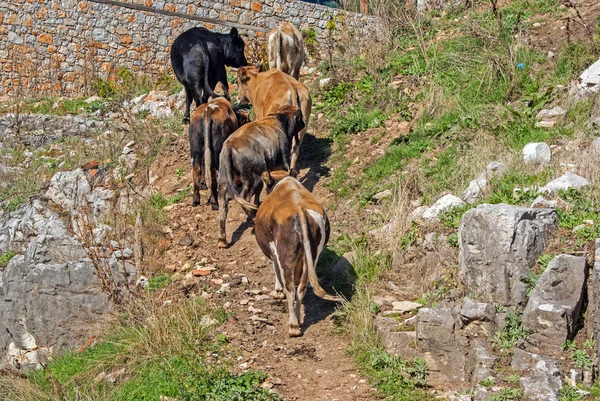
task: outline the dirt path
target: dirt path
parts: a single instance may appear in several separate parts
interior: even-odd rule
[[[211,301],[231,312],[235,316],[222,327],[231,342],[242,350],[243,355],[237,361],[235,369],[253,368],[266,371],[271,377],[264,385],[268,387],[272,386],[287,400],[322,401],[356,401],[377,399],[376,393],[358,371],[353,359],[346,353],[350,339],[339,331],[332,319],[337,304],[319,299],[309,290],[304,303],[306,313],[304,335],[299,338],[289,338],[287,332],[287,308],[285,302],[272,300],[266,295],[273,289],[274,275],[270,262],[260,252],[242,209],[231,201],[227,227],[229,240],[233,239],[233,244],[225,250],[216,247],[218,232],[217,212],[213,211],[206,205],[207,191],[201,191],[201,205],[193,209],[190,196],[169,210],[167,232],[171,231],[171,244],[164,257],[164,268],[182,277],[194,264],[203,260],[215,269],[211,275],[201,277],[196,285],[183,286],[184,290],[210,294]],[[171,196],[191,184],[191,169],[189,161],[187,139],[183,134],[151,168],[152,173],[158,177],[155,188],[166,196]],[[322,162],[328,155],[329,142],[311,137],[303,149],[313,157],[307,157],[300,176],[322,202],[331,201],[330,193],[320,182],[320,176],[323,171]],[[229,283],[229,290],[222,294],[215,294],[223,283]],[[190,246],[180,242],[185,236],[194,240]],[[184,172],[178,179],[176,172],[182,168]],[[186,283],[194,283],[194,279],[187,279]]]

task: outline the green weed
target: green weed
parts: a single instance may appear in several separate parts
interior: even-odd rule
[[[573,365],[577,368],[582,369],[588,369],[592,367],[593,365],[593,361],[585,350],[576,349],[578,350],[573,351],[572,357],[571,355]]]
[[[5,268],[13,257],[17,254],[13,251],[9,249],[4,254],[0,255],[0,268]]]
[[[491,387],[495,384],[495,380],[491,377],[489,377],[487,378],[482,380],[478,383],[485,387]]]
[[[384,397],[390,400],[403,401],[407,401],[416,399],[423,400],[433,400],[432,396],[422,389],[426,384],[426,380],[428,369],[423,359],[417,358],[410,362],[388,354],[380,349],[375,351],[359,355],[358,360],[361,367],[370,378],[372,383]]]
[[[163,288],[169,285],[172,281],[172,279],[170,275],[165,274],[161,274],[152,278],[148,281],[148,289],[152,291],[158,290]]]
[[[521,313],[510,313],[506,318],[504,327],[502,331],[497,331],[491,341],[493,345],[498,347],[506,352],[511,348],[517,345],[520,340],[524,339],[528,336],[528,332],[523,328],[521,323],[522,315]]]
[[[466,212],[474,207],[474,205],[467,205],[460,206],[455,208],[448,209],[444,211],[440,214],[440,219],[443,224],[446,228],[458,229],[460,224],[462,217]]]
[[[508,375],[503,378],[503,381],[507,383],[512,384],[514,385],[519,384],[521,376],[517,374],[510,374],[512,375]]]
[[[523,393],[521,389],[509,388],[502,388],[498,393],[490,395],[489,400],[492,401],[519,401],[523,400]]]
[[[584,399],[584,395],[576,390],[578,389],[576,388],[575,388],[568,384],[566,384],[562,387],[561,391],[560,396],[558,400],[561,401],[579,401]]]
[[[451,246],[457,248],[459,247],[458,233],[454,232],[456,233],[451,233],[447,238],[447,243]]]
[[[413,224],[405,235],[401,238],[400,245],[400,246],[402,250],[407,251],[409,247],[410,247],[416,243],[419,237],[419,230],[418,225],[414,224]]]

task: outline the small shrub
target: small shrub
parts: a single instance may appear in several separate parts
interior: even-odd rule
[[[317,38],[317,33],[314,28],[310,28],[302,31],[303,36],[305,45],[308,52],[311,57],[317,57],[319,54],[319,42]]]

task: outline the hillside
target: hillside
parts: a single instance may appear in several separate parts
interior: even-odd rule
[[[600,232],[599,141],[600,108],[594,84],[582,84],[576,79],[600,57],[600,4],[594,1],[510,0],[468,3],[419,13],[388,9],[379,30],[367,38],[355,36],[341,17],[328,26],[329,37],[317,41],[313,32],[305,32],[310,59],[300,78],[310,89],[314,104],[309,129],[300,151],[300,180],[325,207],[331,223],[331,238],[319,261],[318,274],[325,288],[348,299],[340,305],[319,299],[310,290],[304,302],[306,317],[303,337],[287,337],[287,304],[270,298],[273,282],[272,264],[262,255],[242,209],[232,201],[227,226],[231,247],[217,249],[218,214],[205,204],[209,191],[202,191],[200,207],[192,207],[187,127],[181,123],[184,97],[173,76],[156,82],[122,68],[118,81],[95,81],[95,96],[78,98],[19,97],[0,104],[1,149],[0,226],[0,345],[9,344],[0,376],[0,400],[424,400],[599,400],[600,276],[597,269]],[[249,56],[253,62],[264,60],[256,45]],[[230,85],[234,90],[235,74],[230,71]]]

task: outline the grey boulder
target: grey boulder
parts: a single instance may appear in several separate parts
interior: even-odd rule
[[[583,300],[583,291],[586,278],[586,258],[562,254],[554,258],[541,276],[531,294],[523,313],[523,327],[533,332],[529,335],[527,340],[535,349],[551,354],[557,354],[561,352],[563,343],[568,339],[572,339],[575,334],[576,325]]]
[[[466,291],[476,293],[481,301],[511,305],[521,305],[525,303],[527,286],[520,280],[524,277],[529,277],[531,269],[545,248],[545,242],[556,225],[557,217],[556,211],[549,209],[533,209],[502,204],[496,205],[483,204],[467,212],[461,220],[458,234],[459,238],[459,272]]]

